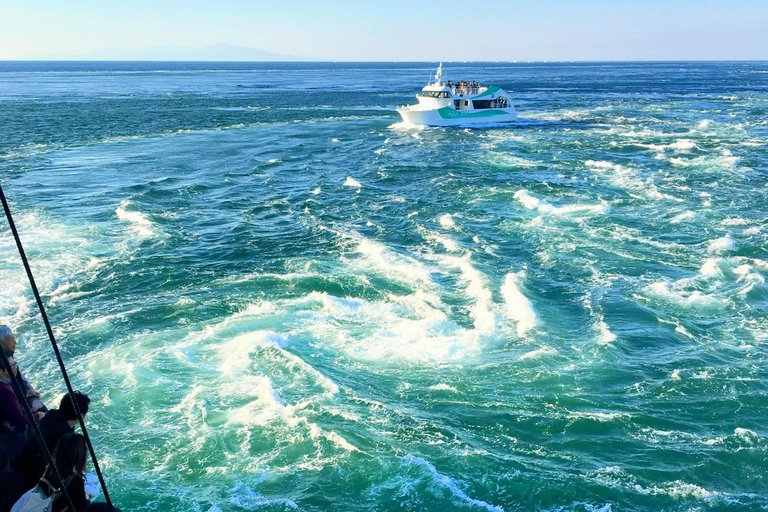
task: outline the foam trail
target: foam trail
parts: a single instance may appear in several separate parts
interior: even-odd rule
[[[501,292],[505,300],[507,317],[517,322],[517,331],[519,336],[523,337],[535,326],[537,321],[535,312],[529,299],[520,292],[518,285],[524,274],[508,273],[501,288]]]
[[[446,256],[441,258],[444,262],[459,269],[461,272],[463,280],[467,283],[466,291],[468,296],[474,299],[475,303],[471,309],[470,315],[474,320],[474,326],[476,330],[482,334],[491,334],[495,330],[496,316],[491,310],[492,302],[492,295],[489,289],[485,286],[483,277],[478,270],[473,267],[469,260],[470,255],[468,254],[463,257]]]

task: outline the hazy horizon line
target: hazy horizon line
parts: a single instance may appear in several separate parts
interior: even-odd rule
[[[599,60],[593,59],[574,59],[558,60],[554,59],[536,60],[416,60],[334,60],[330,59],[296,60],[169,60],[123,60],[101,59],[59,59],[37,58],[27,58],[23,59],[0,59],[0,62],[71,62],[83,63],[87,62],[96,63],[217,63],[262,63],[266,64],[283,63],[290,63],[294,64],[301,63],[309,64],[328,63],[456,63],[507,63],[512,64],[519,63],[606,63],[625,62],[652,63],[656,62],[663,63],[686,62],[768,62],[768,59],[603,59]]]

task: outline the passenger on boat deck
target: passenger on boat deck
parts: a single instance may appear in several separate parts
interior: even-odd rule
[[[28,404],[34,413],[40,412],[44,413],[48,410],[40,399],[40,395],[32,386],[26,378],[22,375],[17,366],[15,373],[21,384],[25,394]],[[12,331],[8,326],[0,325],[0,345],[8,357],[13,357],[15,353],[17,343],[14,335]]]
[[[4,434],[18,434],[23,432],[30,423],[30,421],[26,414],[23,412],[12,386],[11,376],[11,372],[14,371],[15,362],[12,357],[8,357],[9,368],[4,359],[0,358],[0,431]]]
[[[90,503],[90,498],[85,491],[85,473],[88,452],[84,436],[76,433],[69,433],[61,438],[57,443],[52,454],[54,464],[66,487],[64,487],[76,512],[83,512]],[[61,486],[51,468],[47,468],[39,482],[40,489],[48,496]],[[65,509],[69,510],[69,503],[63,494],[52,503],[51,512],[60,512]]]
[[[69,433],[59,439],[52,453],[53,463],[62,481],[60,482],[51,467],[46,467],[39,480],[35,483],[46,496],[51,496],[58,489],[62,487],[66,490],[69,499],[62,493],[52,503],[50,512],[72,512],[69,506],[70,500],[74,507],[74,512],[106,512],[110,510],[106,503],[90,503],[91,496],[86,491],[86,479],[85,474],[88,453],[85,437],[77,433]],[[18,501],[24,500],[23,494]],[[115,512],[120,512],[119,508],[115,508]],[[16,507],[22,504],[17,502]]]
[[[40,422],[40,430],[48,449],[52,452],[60,438],[73,432],[79,420],[70,395],[65,393],[60,402],[59,408],[50,410]],[[22,489],[28,489],[35,485],[46,466],[43,450],[39,445],[36,437],[31,437],[27,441],[19,455],[11,461],[11,467],[24,481]],[[90,399],[87,395],[79,391],[75,391],[74,394],[78,409],[84,419],[89,409]]]

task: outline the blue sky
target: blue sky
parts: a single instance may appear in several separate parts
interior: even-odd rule
[[[583,0],[498,1],[480,0],[309,1],[161,0],[100,1],[0,0],[0,59],[23,59],[67,55],[74,56],[105,48],[146,48],[159,45],[174,45],[197,48],[224,43],[325,60],[453,61],[474,60],[678,60],[701,59],[768,59],[768,0],[666,0],[625,1]]]

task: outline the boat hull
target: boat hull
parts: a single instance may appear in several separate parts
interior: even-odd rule
[[[428,110],[424,109],[415,109],[411,107],[406,107],[398,109],[398,111],[405,122],[416,125],[439,126],[460,126],[476,124],[505,123],[517,120],[517,114],[514,107],[501,109],[456,110],[449,106],[437,109]]]

